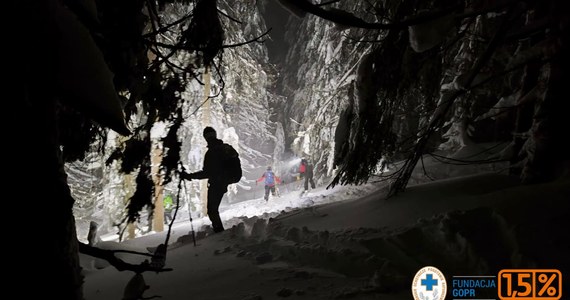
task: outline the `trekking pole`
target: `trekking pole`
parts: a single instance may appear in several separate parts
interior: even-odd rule
[[[187,201],[189,217],[191,228],[191,232],[194,246],[196,247],[196,241],[195,232],[193,226],[193,222],[191,214],[190,199],[187,200]],[[184,184],[185,194],[188,195],[187,186],[186,187],[186,182],[184,179]]]

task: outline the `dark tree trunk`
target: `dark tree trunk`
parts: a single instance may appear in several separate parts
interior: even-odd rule
[[[43,291],[46,297],[58,299],[82,299],[82,277],[80,271],[77,242],[74,218],[72,211],[74,200],[71,196],[57,140],[57,131],[55,113],[56,102],[53,97],[43,94],[41,87],[45,85],[39,84],[35,86],[29,86],[28,93],[28,102],[31,106],[25,107],[29,117],[20,136],[25,140],[19,144],[20,149],[29,149],[34,155],[21,155],[22,166],[20,178],[29,186],[25,187],[25,197],[30,213],[23,216],[26,229],[21,232],[24,246],[37,252],[32,255],[38,258],[31,261],[35,279],[50,281],[57,274],[57,280],[50,282],[49,288]],[[28,182],[25,178],[32,178]]]
[[[514,150],[514,155],[511,159],[510,164],[511,162],[510,174],[515,175],[520,175],[522,171],[522,166],[518,163],[525,158],[521,154],[521,149],[528,138],[526,134],[531,127],[532,123],[532,117],[534,109],[534,103],[526,103],[517,107],[517,115],[515,123],[515,130],[513,138]],[[526,66],[521,90],[521,95],[525,95],[536,85],[540,68],[540,64],[532,63]]]
[[[79,259],[74,217],[72,211],[74,200],[71,196],[63,166],[57,131],[57,103],[55,85],[57,66],[56,43],[58,36],[50,14],[51,0],[35,1],[19,1],[16,11],[27,12],[26,22],[17,28],[13,44],[16,48],[10,60],[17,62],[9,72],[12,82],[7,85],[19,94],[9,101],[15,106],[9,110],[12,123],[8,130],[14,133],[14,138],[10,140],[13,149],[9,158],[16,163],[9,183],[17,196],[15,200],[22,209],[17,222],[11,232],[15,254],[26,253],[26,256],[16,256],[17,271],[8,275],[15,283],[26,284],[26,289],[16,285],[9,285],[6,293],[29,299],[62,299],[79,300],[83,299],[82,290],[83,281]]]
[[[549,47],[551,61],[547,64],[530,63],[527,67],[523,83],[523,94],[536,87],[539,91],[538,95],[533,97],[533,102],[522,105],[519,110],[516,133],[526,133],[523,150],[525,158],[523,167],[520,171],[521,179],[524,183],[539,183],[553,180],[562,175],[566,170],[568,162],[567,154],[570,150],[566,138],[569,128],[567,118],[570,104],[566,97],[568,85],[568,69],[569,65],[567,55],[569,46],[568,27],[569,16],[563,4],[559,1],[541,3],[535,11],[535,18],[539,19],[544,16],[551,16],[555,25],[550,32],[543,37],[543,44],[546,37],[554,41]],[[515,136],[515,146],[522,147],[523,141]],[[538,38],[531,39],[531,44],[535,44]],[[516,152],[521,148],[515,148]]]

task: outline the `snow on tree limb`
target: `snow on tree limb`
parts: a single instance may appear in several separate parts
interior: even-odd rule
[[[119,98],[113,83],[113,76],[106,63],[101,52],[88,31],[71,11],[59,3],[54,9],[58,15],[55,19],[57,24],[57,29],[60,36],[58,40],[58,57],[60,69],[56,71],[57,82],[67,104],[77,108],[84,113],[103,125],[107,126],[119,133],[125,135],[130,135],[130,130],[126,127],[125,118]]]

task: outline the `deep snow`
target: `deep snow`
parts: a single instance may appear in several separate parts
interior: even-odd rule
[[[257,199],[225,206],[221,215],[228,230],[220,234],[205,236],[204,232],[197,232],[197,245],[192,244],[189,221],[174,224],[165,266],[174,270],[168,272],[143,274],[148,289],[143,292],[144,297],[159,296],[164,299],[279,299],[286,297],[297,299],[413,299],[410,288],[413,276],[422,266],[435,265],[448,277],[456,275],[495,275],[503,268],[556,268],[567,274],[569,263],[568,234],[561,228],[569,228],[570,213],[568,201],[570,197],[570,183],[567,177],[551,183],[528,186],[518,186],[517,180],[499,172],[486,172],[414,185],[395,197],[386,199],[387,188],[384,183],[371,183],[361,186],[340,186],[330,190],[320,186],[301,199],[296,191],[270,200]],[[82,256],[85,276],[84,292],[87,300],[132,299],[124,296],[126,284],[135,276],[132,272],[121,272],[89,257]],[[164,241],[165,233],[157,233],[120,243],[106,241],[96,245],[103,248],[136,250],[147,253]],[[133,263],[144,261],[144,257],[120,253],[121,257]],[[209,222],[202,218],[194,221],[194,228],[198,229]]]

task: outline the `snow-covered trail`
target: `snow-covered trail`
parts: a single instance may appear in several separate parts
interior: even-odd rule
[[[492,174],[481,174],[412,186],[404,193],[387,200],[381,186],[344,187],[332,190],[315,190],[302,200],[293,195],[283,196],[270,203],[256,199],[228,206],[224,213],[229,217],[246,210],[253,215],[255,207],[260,213],[250,217],[232,217],[225,222],[240,222],[222,233],[204,237],[199,233],[196,247],[188,234],[189,222],[176,224],[165,264],[174,271],[157,274],[145,272],[144,277],[149,288],[144,297],[160,296],[164,299],[262,300],[289,297],[296,299],[410,299],[410,283],[415,272],[425,265],[436,265],[447,275],[496,274],[497,268],[521,267],[531,264],[568,271],[564,237],[559,230],[570,226],[569,206],[570,186],[567,180],[542,185],[519,186],[507,176]],[[87,300],[121,299],[125,287],[133,274],[108,268],[86,270],[85,293]],[[115,245],[144,252],[164,241],[164,233],[157,233]],[[281,208],[290,205],[289,201],[306,201],[315,205],[279,213]]]

